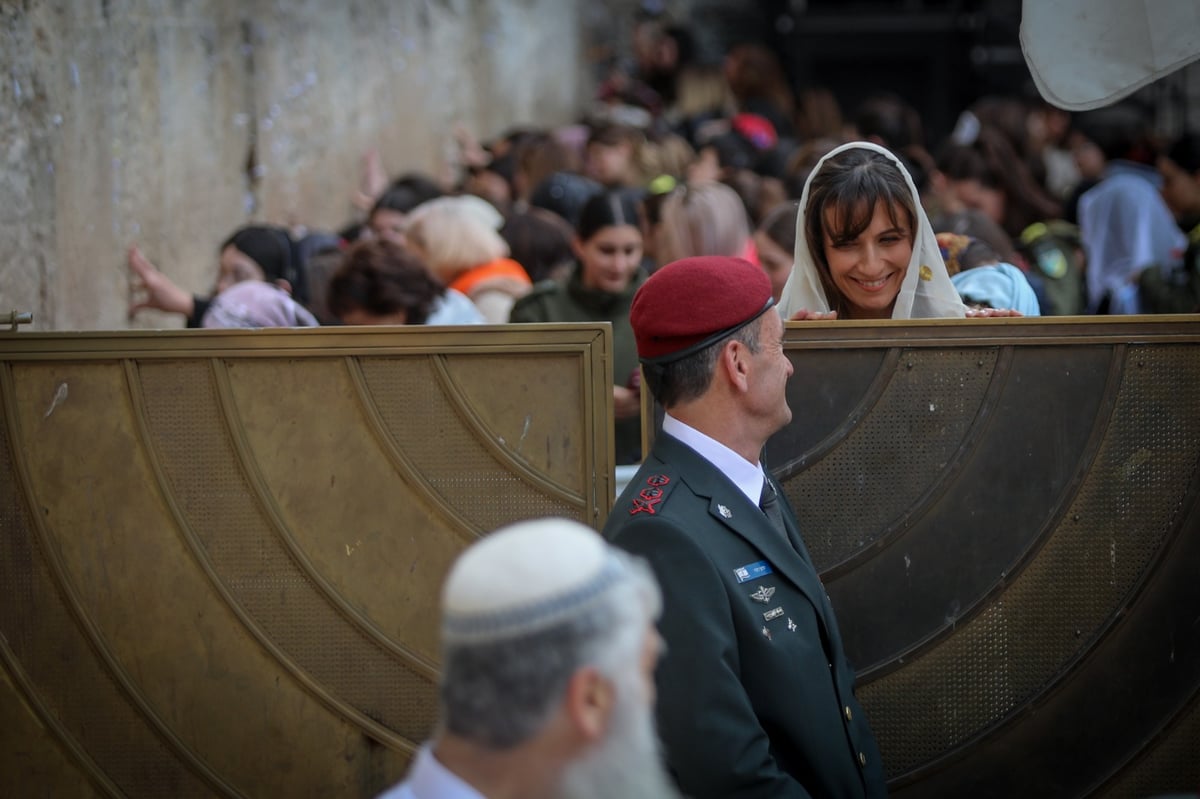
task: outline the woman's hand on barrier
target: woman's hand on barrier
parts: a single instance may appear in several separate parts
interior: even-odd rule
[[[133,274],[131,282],[132,294],[128,314],[131,319],[139,310],[151,309],[182,314],[189,317],[194,309],[194,298],[190,293],[178,286],[155,267],[144,255],[137,246],[132,245],[128,254],[128,263]]]
[[[985,308],[968,308],[966,315],[967,318],[984,318],[1007,317],[1023,317],[1022,313],[1013,309]]]
[[[800,309],[790,317],[789,321],[818,321],[835,320],[838,318],[837,311],[819,312],[821,311],[811,311],[807,309]]]

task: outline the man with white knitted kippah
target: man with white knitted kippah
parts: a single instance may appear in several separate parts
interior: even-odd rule
[[[379,799],[540,799],[672,797],[677,795],[662,765],[653,721],[654,671],[662,644],[654,625],[661,605],[658,586],[644,562],[610,546],[593,530],[568,519],[545,519],[518,523],[497,531],[468,548],[453,565],[442,592],[442,669],[440,721],[435,738],[421,748],[406,779]]]

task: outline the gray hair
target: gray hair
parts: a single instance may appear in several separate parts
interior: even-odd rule
[[[636,669],[647,626],[659,615],[662,597],[649,567],[640,559],[612,548],[607,556],[616,560],[624,576],[594,601],[549,627],[528,634],[491,641],[450,641],[443,644],[443,670],[440,688],[442,723],[447,732],[490,749],[508,749],[528,740],[540,730],[559,705],[571,676],[583,667],[594,667],[611,680],[624,671]]]
[[[743,344],[754,354],[759,353],[762,320],[761,316],[696,353],[653,369],[644,369],[644,378],[651,393],[665,409],[669,410],[679,404],[702,396],[710,385],[721,352],[730,341],[737,341]]]

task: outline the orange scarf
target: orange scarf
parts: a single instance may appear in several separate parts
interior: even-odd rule
[[[474,289],[484,282],[497,279],[505,279],[526,286],[532,285],[532,281],[522,266],[517,262],[509,258],[500,258],[472,268],[457,277],[448,287],[469,296]]]

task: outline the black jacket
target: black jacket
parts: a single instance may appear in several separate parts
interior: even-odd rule
[[[720,471],[684,444],[660,432],[650,456],[618,500],[603,533],[619,547],[649,559],[663,591],[664,608],[659,627],[668,648],[657,672],[659,729],[671,770],[684,793],[696,798],[885,797],[886,789],[879,752],[865,715],[853,694],[855,674],[847,663],[831,605],[797,530],[793,511],[780,493],[789,541],[785,541],[760,510]]]

